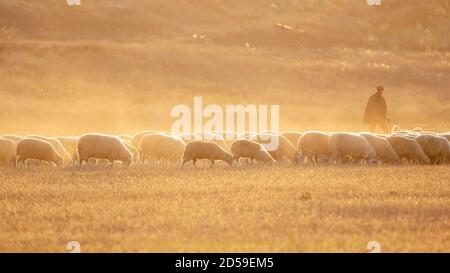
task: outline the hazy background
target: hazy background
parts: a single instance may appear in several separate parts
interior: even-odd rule
[[[331,1],[295,0],[259,1],[223,0],[135,0],[131,1],[81,0],[82,6],[68,6],[65,0],[0,0],[0,134],[4,133],[74,134],[91,131],[118,133],[132,133],[144,129],[169,130],[171,124],[170,109],[178,103],[192,104],[194,96],[203,96],[204,103],[233,104],[280,104],[281,129],[363,130],[362,113],[367,99],[375,90],[376,85],[383,83],[388,104],[388,115],[402,127],[421,126],[428,130],[447,131],[450,127],[450,5],[450,1],[383,0],[381,7],[369,7],[365,0],[337,0]]]

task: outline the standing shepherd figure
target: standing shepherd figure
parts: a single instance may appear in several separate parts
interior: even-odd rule
[[[364,112],[364,123],[369,126],[369,131],[375,131],[377,125],[385,132],[389,132],[387,121],[387,107],[385,99],[383,96],[384,87],[380,85],[376,87],[377,92],[370,97]]]

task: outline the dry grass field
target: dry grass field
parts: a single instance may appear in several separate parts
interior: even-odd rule
[[[0,173],[0,251],[43,251],[66,252],[67,241],[79,241],[83,252],[100,251],[203,252],[366,252],[367,243],[374,240],[380,243],[383,252],[422,252],[427,251],[450,252],[450,171],[448,166],[361,167],[357,166],[335,167],[267,167],[257,166],[241,169],[218,166],[214,169],[188,167],[182,171],[176,165],[154,166],[136,166],[129,169],[112,169],[58,170],[51,168],[20,170],[3,169]]]
[[[441,133],[450,129],[450,3],[444,0],[384,0],[381,7],[369,7],[365,1],[345,0],[324,1],[308,0],[135,0],[131,1],[81,0],[81,6],[69,7],[64,0],[0,0],[0,134],[80,135],[87,132],[133,134],[143,130],[169,131],[174,119],[169,115],[173,105],[192,104],[194,96],[202,96],[205,104],[280,104],[280,131],[329,130],[363,131],[362,114],[366,101],[380,83],[384,85],[389,117],[402,128],[420,128]],[[368,241],[379,241],[383,252],[450,252],[450,165],[430,166],[262,166],[228,167],[220,163],[213,169],[188,167],[182,171],[176,164],[137,164],[129,168],[86,167],[80,170],[75,167],[60,169],[46,166],[15,169],[0,167],[0,252],[66,252],[67,241],[80,241],[82,252],[184,252],[367,252]]]

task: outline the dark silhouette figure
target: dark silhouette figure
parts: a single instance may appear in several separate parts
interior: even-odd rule
[[[364,123],[369,126],[369,131],[375,131],[377,125],[385,132],[389,131],[387,119],[387,107],[386,102],[383,96],[384,87],[380,85],[381,86],[377,86],[377,92],[370,97],[364,112]]]

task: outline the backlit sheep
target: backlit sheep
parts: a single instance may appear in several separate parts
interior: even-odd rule
[[[415,139],[419,144],[432,163],[436,164],[445,161],[450,151],[449,141],[444,137],[437,135],[426,134],[422,134]]]
[[[141,157],[142,162],[149,161],[158,161],[160,162],[165,160],[178,162],[182,157],[186,144],[179,138],[160,133],[156,133],[154,134],[147,134],[142,138],[139,150]]]
[[[73,163],[72,158],[71,156],[58,139],[55,138],[38,135],[29,135],[25,137],[28,138],[33,138],[38,139],[49,142],[54,148],[58,154],[63,160],[63,165],[66,166],[70,165]]]
[[[183,156],[182,161],[181,168],[188,162],[192,160],[195,167],[197,167],[197,161],[199,160],[206,159],[210,161],[210,166],[213,166],[216,160],[220,160],[225,162],[231,166],[233,162],[233,158],[231,154],[217,144],[213,142],[205,141],[194,141],[186,145]]]
[[[231,145],[231,151],[233,158],[233,160],[239,164],[239,158],[246,158],[260,162],[266,164],[270,164],[274,163],[274,159],[272,157],[262,145],[257,142],[245,139],[239,139],[234,141]]]
[[[16,148],[17,146],[15,142],[9,139],[0,138],[0,165],[3,166],[15,166],[16,164]]]
[[[119,137],[109,135],[92,133],[90,134],[86,134],[81,136],[78,141],[78,147],[79,165],[82,166],[83,162],[87,161],[90,159],[104,159],[110,161],[113,165],[115,161],[120,161],[127,166],[128,166],[133,162],[132,158],[132,154]]]
[[[321,159],[325,159],[329,162],[330,153],[328,144],[329,140],[329,134],[323,132],[315,131],[309,131],[304,133],[302,137],[298,141],[297,146],[297,150],[300,152],[301,156],[300,162],[303,162],[304,157],[306,157],[309,163],[313,163],[318,164],[320,163]]]
[[[385,163],[400,163],[400,158],[392,147],[387,138],[382,137],[369,133],[361,133],[359,134],[363,136],[363,138],[364,136],[374,149],[379,159],[380,160]]]
[[[17,166],[24,165],[26,166],[27,160],[32,159],[54,163],[57,166],[63,166],[63,161],[62,157],[58,154],[53,145],[49,142],[40,139],[32,138],[26,138],[19,142],[18,142],[16,151],[17,159]]]
[[[260,133],[255,141],[259,143],[265,145],[269,146],[265,146],[267,150],[272,157],[274,159],[278,162],[284,162],[288,160],[293,164],[299,163],[300,158],[300,154],[298,153],[296,148],[287,138],[275,133]],[[275,145],[276,143],[276,147],[269,147]]]
[[[388,140],[399,157],[401,159],[405,158],[415,163],[424,163],[428,164],[431,162],[427,155],[426,155],[418,142],[414,139],[399,135],[394,135],[390,137],[389,136]]]
[[[297,148],[298,140],[302,137],[303,133],[292,131],[282,132],[281,136],[285,137]]]
[[[341,158],[348,156],[352,159],[352,162],[357,162],[362,160],[370,164],[377,162],[377,156],[375,151],[367,140],[362,136],[357,134],[349,133],[334,133],[330,135],[329,144],[329,149],[331,153],[331,162],[339,162]]]

